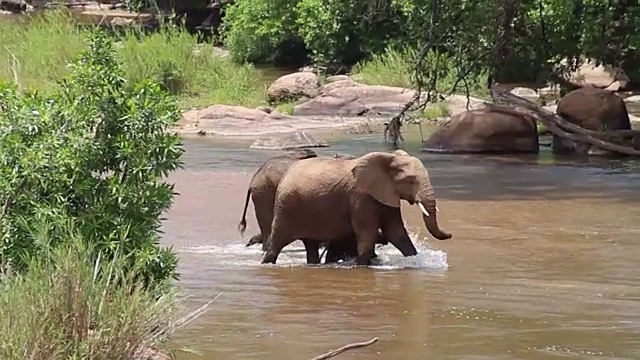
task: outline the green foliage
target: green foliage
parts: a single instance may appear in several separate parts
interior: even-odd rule
[[[445,102],[437,102],[433,104],[424,108],[422,111],[421,117],[427,119],[433,120],[434,119],[446,117],[450,116],[450,110]]]
[[[383,53],[373,55],[369,60],[358,62],[352,69],[353,78],[366,84],[377,85],[383,85],[403,87],[412,87],[412,67],[415,62],[417,53],[413,48],[408,48],[401,52],[392,50],[391,48],[387,48]]]
[[[215,55],[213,45],[208,43],[198,44],[195,36],[182,27],[164,23],[157,33],[143,34],[141,28],[131,27],[115,34],[117,60],[122,63],[123,75],[129,82],[136,82],[142,79],[153,79],[159,81],[164,89],[177,96],[182,107],[207,106],[216,103],[251,106],[256,106],[264,101],[265,87],[259,81],[261,73],[249,64],[235,64],[230,59]],[[26,15],[17,21],[0,22],[0,81],[16,82],[22,90],[57,91],[61,79],[70,73],[69,65],[86,45],[86,39],[91,30],[75,27],[69,11],[45,11],[40,14]]]
[[[17,82],[23,89],[38,89],[42,91],[50,91],[57,87],[57,82],[69,73],[68,63],[81,52],[85,45],[83,36],[81,31],[74,27],[70,13],[62,11],[48,11],[30,20],[28,16],[0,22],[0,81],[6,81]]]
[[[360,62],[352,68],[353,78],[366,84],[395,86],[409,88],[415,87],[415,76],[413,70],[418,59],[419,53],[415,48],[405,48],[401,50],[395,50],[389,46],[382,54],[374,55],[368,60]],[[445,54],[438,54],[432,51],[426,56],[425,65],[436,69],[437,76],[436,88],[443,91],[450,91],[456,84],[458,74],[453,57]],[[481,97],[487,96],[486,83],[486,73],[480,73],[474,78],[466,78],[470,94]],[[467,91],[460,81],[457,85],[457,92],[463,93]]]
[[[386,40],[392,39],[395,34],[400,34],[400,24],[392,14],[397,12],[395,4],[383,11],[369,1],[329,0],[325,1],[315,0],[258,0],[250,2],[238,1],[227,7],[225,17],[225,42],[236,61],[272,61],[279,43],[288,39],[302,39],[310,51],[316,64],[322,67],[345,63],[352,64],[361,59],[362,55],[382,51],[386,45]]]
[[[34,239],[62,237],[61,246],[49,249],[47,257],[30,257],[25,265],[28,270],[25,274],[8,277],[0,280],[0,358],[7,360],[82,359],[133,359],[135,352],[144,347],[153,346],[165,340],[172,332],[177,301],[175,288],[164,289],[162,297],[146,290],[134,275],[137,271],[127,272],[119,271],[124,267],[130,267],[130,262],[124,256],[116,256],[109,259],[99,256],[96,247],[84,239],[71,220],[54,224],[29,220],[34,227],[30,237]],[[142,268],[145,264],[133,264]]]
[[[294,22],[294,8],[295,2],[288,0],[258,0],[256,1],[236,1],[225,7],[225,15],[223,29],[225,35],[225,44],[231,51],[232,59],[238,62],[252,61],[257,62],[263,59],[271,59],[275,52],[277,45],[291,35]]]
[[[349,65],[355,60],[382,53],[388,46],[395,49],[416,48],[432,39],[431,50],[447,58],[448,73],[459,73],[467,79],[476,79],[491,74],[495,82],[545,81],[553,72],[561,72],[572,68],[578,56],[593,57],[596,61],[622,67],[630,77],[640,79],[640,36],[637,31],[640,27],[640,7],[632,6],[632,2],[613,2],[605,0],[574,1],[552,0],[525,1],[503,0],[453,0],[444,2],[429,0],[384,0],[380,1],[360,0],[258,0],[250,2],[240,1],[229,7],[225,20],[228,28],[226,41],[235,59],[246,61],[269,60],[284,39],[301,38],[311,52],[314,62],[321,67],[343,63]],[[430,61],[417,66],[419,76],[410,83],[422,83],[421,78],[432,79],[437,72],[435,62]],[[564,59],[569,59],[567,67],[554,68]]]
[[[76,219],[79,233],[107,257],[114,256],[117,248],[132,264],[142,262],[144,266],[141,276],[148,280],[165,280],[175,276],[177,258],[171,249],[159,248],[160,215],[170,208],[174,194],[173,186],[163,181],[164,177],[181,166],[180,158],[183,152],[180,136],[166,132],[181,116],[174,100],[155,82],[146,79],[136,83],[128,82],[112,48],[112,43],[102,32],[90,35],[87,48],[70,66],[71,73],[61,83],[58,91],[46,96],[35,93],[22,94],[9,85],[0,86],[0,205],[0,269],[26,270],[29,257],[45,256],[47,249],[66,239],[62,233],[65,219]],[[33,222],[47,224],[47,236],[34,236]]]

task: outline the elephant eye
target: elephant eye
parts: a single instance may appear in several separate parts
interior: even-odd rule
[[[408,182],[409,184],[413,185],[417,183],[417,177],[414,175],[408,175],[408,174],[404,176],[404,181]]]

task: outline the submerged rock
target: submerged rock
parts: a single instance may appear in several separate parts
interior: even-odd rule
[[[273,136],[263,137],[256,140],[249,148],[253,149],[274,150],[285,150],[306,148],[325,147],[329,146],[327,142],[321,139],[316,139],[311,135],[302,131],[296,131],[292,133],[277,134]]]
[[[438,125],[434,132],[422,145],[422,151],[431,152],[458,153],[538,153],[539,145],[535,121],[513,115],[499,112],[493,112],[487,109],[478,109],[461,113]]]

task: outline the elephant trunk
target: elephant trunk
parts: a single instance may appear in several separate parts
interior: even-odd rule
[[[422,212],[423,220],[428,230],[436,239],[443,240],[450,239],[452,236],[452,234],[445,231],[440,228],[437,221],[437,209],[435,200],[432,196],[425,201],[418,201],[417,203]]]

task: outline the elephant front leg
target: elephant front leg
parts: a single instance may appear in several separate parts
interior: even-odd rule
[[[307,260],[307,264],[320,264],[319,248],[319,244],[317,241],[304,239],[302,241],[305,247]]]
[[[361,231],[357,233],[357,248],[356,265],[363,265],[367,266],[371,264],[371,261],[374,255],[374,249],[376,238],[376,231],[368,230]]]

